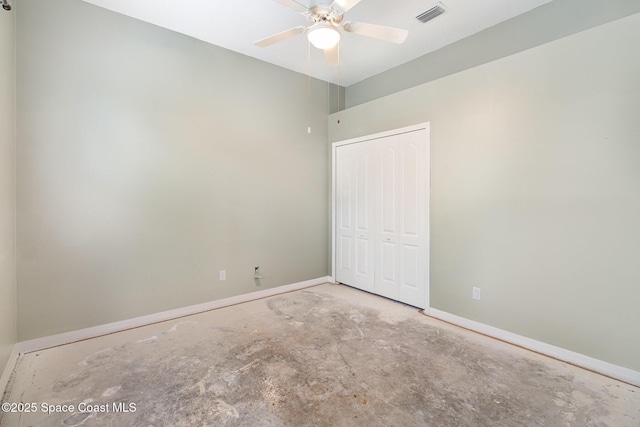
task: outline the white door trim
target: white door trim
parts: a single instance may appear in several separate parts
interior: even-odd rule
[[[427,251],[426,258],[427,266],[426,289],[426,300],[423,307],[428,310],[430,306],[430,203],[430,193],[431,185],[430,181],[431,173],[430,134],[430,122],[425,122],[419,124],[364,136],[349,139],[332,143],[331,176],[331,255],[332,265],[331,276],[335,281],[336,273],[336,183],[337,178],[336,161],[337,147],[345,145],[359,143],[405,133],[421,130],[426,130],[428,135],[427,150],[429,157],[427,180],[427,188],[429,192],[429,197],[427,197],[426,219],[427,239]]]

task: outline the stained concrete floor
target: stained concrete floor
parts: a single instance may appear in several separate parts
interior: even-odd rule
[[[46,350],[23,355],[18,362],[4,402],[35,403],[35,412],[1,414],[0,426],[419,426],[640,426],[640,389],[420,315],[416,309],[343,286],[329,284]]]

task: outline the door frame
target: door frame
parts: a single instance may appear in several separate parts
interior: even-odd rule
[[[426,163],[428,168],[427,173],[427,181],[428,196],[426,200],[426,228],[427,232],[426,259],[427,264],[425,282],[426,286],[424,306],[424,310],[428,315],[430,307],[430,210],[431,188],[431,165],[430,122],[425,122],[419,124],[349,139],[332,143],[331,152],[331,240],[331,278],[335,283],[336,271],[336,181],[337,177],[336,162],[337,148],[344,145],[355,144],[396,135],[421,130],[426,130],[427,140],[427,154],[428,158]]]

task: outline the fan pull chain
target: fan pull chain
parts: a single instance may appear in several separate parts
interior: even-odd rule
[[[337,108],[338,116],[337,123],[340,124],[340,87],[341,67],[341,57],[340,55],[341,51],[340,46],[340,42],[338,42],[338,94],[338,98],[337,96],[338,102]]]
[[[311,44],[308,40],[308,88],[307,92],[308,106],[308,127],[307,131],[309,135],[311,132],[311,125],[310,127],[312,117],[311,112],[311,78],[310,74],[311,70]]]

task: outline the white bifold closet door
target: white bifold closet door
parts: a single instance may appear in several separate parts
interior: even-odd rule
[[[373,184],[375,154],[367,144],[358,143],[339,147],[336,167],[337,171],[336,192],[336,253],[336,280],[370,292],[374,292],[374,234],[373,225],[375,217],[374,204]]]
[[[428,137],[426,128],[414,131],[336,147],[336,237],[335,272],[337,281],[349,285],[418,307],[426,308],[429,266],[428,241]]]

